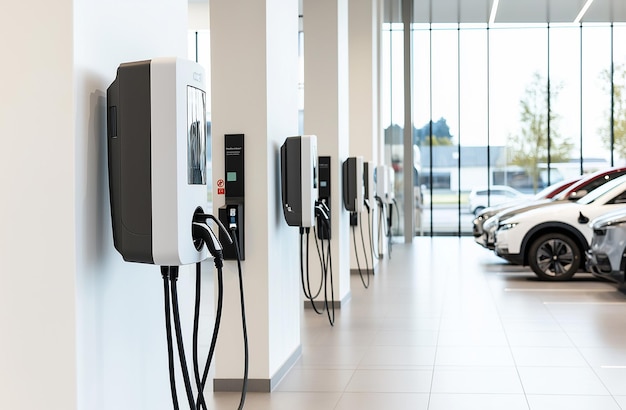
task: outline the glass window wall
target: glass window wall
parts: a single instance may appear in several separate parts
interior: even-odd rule
[[[605,167],[624,164],[626,157],[626,44],[626,24],[471,24],[432,24],[416,23],[412,25],[413,109],[413,141],[416,206],[414,217],[417,235],[471,235],[474,215],[477,210],[511,198],[500,194],[503,185],[522,196],[536,193],[550,184]],[[384,14],[397,18],[383,24],[383,100],[383,122],[385,130],[385,161],[396,170],[396,196],[402,195],[402,174],[406,169],[402,156],[403,100],[405,92],[403,66],[403,28],[392,9]],[[386,0],[386,8],[398,7],[398,2]]]

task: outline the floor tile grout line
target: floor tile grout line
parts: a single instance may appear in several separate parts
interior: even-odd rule
[[[439,351],[439,342],[441,334],[441,330],[444,317],[444,309],[446,301],[449,296],[447,283],[450,279],[450,274],[448,270],[446,270],[446,276],[444,282],[444,287],[445,291],[441,301],[441,307],[440,305],[441,313],[439,319],[437,330],[437,336],[435,342],[435,348],[433,360],[433,368],[431,374],[431,379],[428,398],[427,410],[429,410],[431,406],[431,402],[433,393],[433,389],[435,377],[438,349]],[[460,250],[461,244],[459,240],[458,247],[459,252]],[[433,245],[433,239],[431,236],[431,249]],[[457,258],[457,263],[459,262],[459,258]]]
[[[549,307],[546,307],[550,315],[555,321],[559,327],[566,335],[576,350],[587,364],[589,368],[598,379],[602,385],[606,390],[609,394],[617,406],[622,409],[619,403],[611,391],[583,353],[580,350],[580,348],[574,341],[558,319],[550,309]],[[548,304],[543,306],[549,306]]]
[[[500,307],[497,303],[493,288],[487,284],[487,287],[490,293],[491,299],[494,307],[498,315],[498,318],[508,345],[509,351],[511,355],[515,369],[527,406],[529,410],[531,409],[530,402],[520,372],[511,344],[509,337],[508,331],[505,327],[501,312]],[[486,278],[485,277],[485,281],[488,282]]]

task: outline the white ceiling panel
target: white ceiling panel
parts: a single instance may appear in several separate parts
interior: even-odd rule
[[[442,23],[457,22],[460,20],[460,11],[458,5],[458,0],[439,0],[431,2],[432,22]]]
[[[496,17],[496,23],[510,23],[525,22],[530,23],[547,21],[548,8],[546,0],[525,0],[521,1],[517,0],[500,0],[499,6]]]
[[[561,23],[572,23],[586,2],[586,0],[550,0],[549,5],[549,18],[548,22]]]
[[[460,5],[459,5],[461,13],[460,14],[462,18],[462,23],[485,23],[489,20],[491,9],[492,0],[475,0],[471,1],[460,1]]]
[[[500,0],[500,4],[496,18],[496,23],[523,23],[572,22],[578,14],[586,0]],[[493,0],[414,0],[414,22],[419,23],[488,23]],[[626,22],[626,0],[595,0],[583,18],[582,22]],[[401,22],[401,5],[403,0],[382,0],[386,3],[385,12],[385,21]],[[189,3],[207,3],[209,0],[188,0]],[[299,0],[301,14],[302,0]]]
[[[582,22],[626,22],[626,0],[595,0],[592,4],[582,20]],[[612,20],[607,20],[607,16],[611,16]]]
[[[551,22],[556,23],[573,22],[587,0],[500,0],[495,23],[544,23]],[[414,0],[414,22],[419,23],[488,23],[493,0]],[[626,22],[626,0],[595,0],[585,16],[582,22]],[[395,10],[400,10],[401,0],[383,0],[393,2]],[[394,21],[400,21],[400,17],[394,15]]]
[[[427,23],[431,22],[431,9],[429,1],[415,1],[413,6],[414,22],[417,23]],[[384,0],[382,1],[388,1]]]

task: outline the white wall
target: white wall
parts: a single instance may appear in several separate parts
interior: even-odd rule
[[[342,164],[349,155],[349,144],[351,132],[349,125],[349,77],[348,32],[348,0],[305,0],[303,6],[304,22],[304,71],[305,75],[304,112],[304,133],[318,135],[318,155],[331,157],[331,196],[330,200],[331,224],[332,269],[334,276],[334,293],[336,302],[350,296],[350,263],[349,216],[344,207],[342,197]],[[309,252],[316,254],[315,246],[311,242]],[[313,273],[311,283],[317,283],[318,277]],[[312,272],[316,263],[311,262]]]
[[[378,149],[379,126],[377,113],[378,103],[378,69],[378,40],[380,28],[377,23],[378,0],[349,0],[349,44],[350,94],[350,156],[363,156],[365,161],[377,161]]]
[[[164,0],[113,1],[77,0],[75,4],[74,37],[76,187],[76,246],[78,373],[79,409],[171,409],[168,375],[163,310],[162,282],[158,266],[125,263],[113,248],[110,218],[106,154],[106,90],[115,77],[119,63],[161,56],[187,57],[187,3],[182,1]],[[188,270],[181,279],[181,300],[189,300]]]
[[[74,205],[74,165],[72,46],[72,1],[66,0],[52,2],[36,0],[5,5],[0,15],[0,53],[2,57],[0,92],[2,98],[0,113],[0,187],[2,191],[0,205],[0,352],[0,408],[14,410],[40,408],[71,409],[76,407],[75,277],[76,263]]]
[[[4,200],[0,202],[0,238],[2,294],[0,301],[0,409],[171,409],[167,369],[161,279],[158,267],[124,263],[112,246],[106,160],[106,90],[119,63],[165,55],[186,56],[187,2],[169,0],[107,1],[84,0],[47,2],[38,0],[14,4],[0,16],[0,30],[3,40],[0,50],[15,65],[3,64],[3,80],[0,93],[4,97],[0,114],[0,174]],[[187,271],[181,280],[181,299],[188,295]]]
[[[194,31],[205,30],[209,30],[209,11],[210,13],[208,0],[205,2],[192,2],[188,3],[188,29]]]
[[[363,156],[364,160],[373,166],[377,165],[379,136],[378,107],[378,40],[380,33],[378,10],[379,0],[349,0],[349,59],[350,81],[350,102],[349,106],[350,118],[350,156]],[[373,258],[370,251],[368,221],[369,215],[364,208],[361,218],[362,226],[356,226],[356,252],[352,235],[350,235],[350,270],[372,268],[377,262]],[[372,195],[371,206],[372,212],[376,213],[377,207]],[[361,228],[365,238],[363,242],[360,237]],[[376,227],[371,227],[372,232],[376,232]],[[375,215],[374,222],[379,219]]]

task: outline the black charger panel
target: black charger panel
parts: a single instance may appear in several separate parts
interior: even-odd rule
[[[370,169],[371,163],[369,162],[364,162],[363,165],[363,170],[364,192],[364,197],[367,201],[368,200],[374,195],[371,195],[370,190],[369,178],[370,172],[369,167]]]
[[[225,134],[225,170],[226,174],[225,183],[225,199],[227,204],[232,203],[243,203],[245,190],[244,177],[244,134]]]
[[[219,209],[219,219],[232,235],[235,235],[239,246],[241,260],[245,260],[245,237],[244,202],[245,191],[244,142],[244,134],[226,134],[225,137],[225,188],[225,205]],[[224,260],[237,260],[237,255],[234,245],[229,245],[226,237],[220,231],[220,241],[223,247]]]
[[[240,257],[242,261],[245,260],[245,225],[243,208],[243,204],[230,204],[219,208],[219,220],[230,233],[231,237],[235,234],[239,249]],[[220,230],[219,233],[219,239],[223,247],[223,254],[224,260],[236,260],[237,258],[235,243],[229,244],[228,239],[224,233]]]
[[[331,161],[330,156],[318,156],[319,179],[318,198],[320,202],[324,202],[330,211],[328,215],[330,219],[330,216],[331,172]],[[318,217],[317,220],[317,234],[319,239],[330,239],[330,220],[328,225]]]

